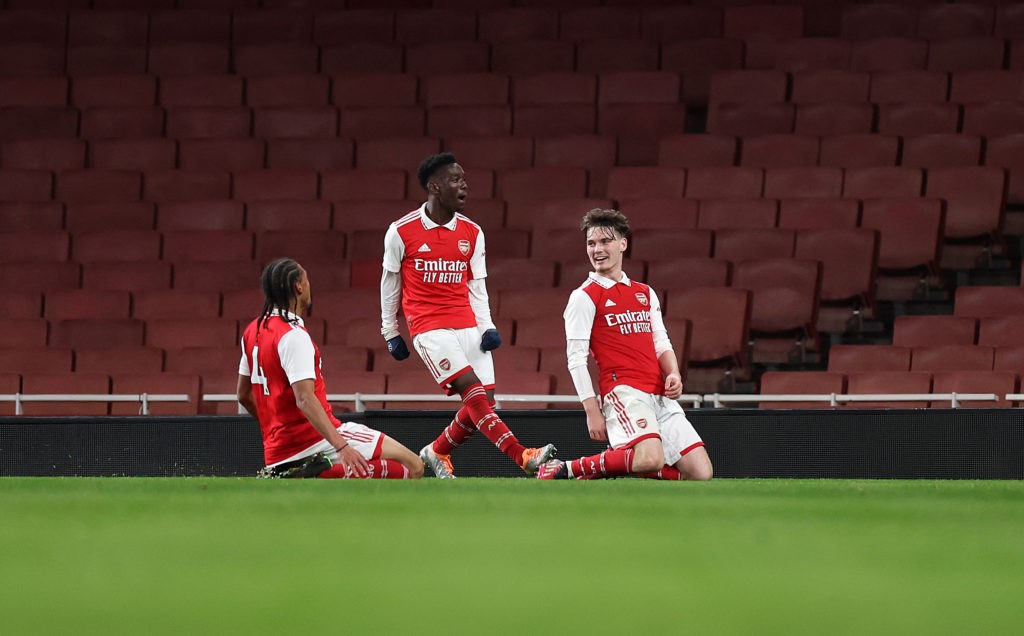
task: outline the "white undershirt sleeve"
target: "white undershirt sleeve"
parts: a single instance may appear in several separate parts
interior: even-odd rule
[[[475,316],[477,324],[479,330],[483,331],[489,329],[495,328],[491,314],[488,294],[486,288],[485,279],[473,279],[468,282],[469,302]]]
[[[581,290],[577,289],[571,293],[563,315],[567,342],[567,362],[569,371],[580,401],[596,396],[587,365],[590,338],[596,313],[596,308],[590,296]]]
[[[241,339],[241,351],[242,349],[241,358],[239,364],[239,369],[238,371],[239,375],[247,376],[251,376],[251,371],[248,360],[247,355],[245,351],[245,346],[244,339]]]
[[[404,257],[404,245],[395,225],[393,223],[387,230],[384,240],[384,253],[382,265],[383,270],[380,287],[381,317],[382,324],[381,332],[386,340],[399,335],[397,316],[401,297],[402,284],[401,277],[401,263]]]
[[[668,336],[664,322],[659,300],[655,291],[652,288],[650,292],[651,312],[651,320],[654,344],[656,357],[660,357],[664,352],[672,350],[672,344]]]
[[[567,340],[567,356],[569,372],[578,396],[581,402],[588,398],[596,396],[587,364],[589,352],[589,340]]]
[[[315,359],[315,350],[309,334],[304,329],[296,328],[283,335],[278,343],[278,353],[282,368],[290,384],[303,380],[316,378]]]

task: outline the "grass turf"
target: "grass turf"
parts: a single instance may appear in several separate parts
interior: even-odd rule
[[[719,634],[1012,633],[1024,622],[1024,483],[1015,482],[717,480],[703,485],[630,480],[549,483],[525,479],[471,479],[410,482],[266,481],[214,478],[150,479],[0,478],[0,622],[5,633],[301,633],[548,634]]]

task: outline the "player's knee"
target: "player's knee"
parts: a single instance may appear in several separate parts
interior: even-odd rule
[[[661,468],[664,464],[664,460],[663,453],[659,444],[656,450],[648,448],[637,448],[632,463],[632,472],[637,473],[644,473],[653,472]]]
[[[423,477],[424,473],[424,464],[418,457],[414,456],[414,460],[409,461],[405,464],[409,471],[409,479],[419,479]]]
[[[702,461],[704,462],[699,462],[692,466],[689,466],[685,474],[688,480],[701,481],[710,481],[713,476],[713,468],[710,461]]]

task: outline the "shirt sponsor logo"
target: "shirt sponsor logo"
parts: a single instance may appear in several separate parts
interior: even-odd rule
[[[460,284],[464,282],[465,274],[468,270],[468,265],[465,261],[457,260],[413,258],[413,266],[416,272],[421,272],[423,282],[437,284]]]
[[[628,311],[617,313],[613,313],[603,314],[607,327],[618,327],[621,334],[646,333],[652,333],[651,316],[650,311],[644,310],[642,311]]]
[[[458,241],[458,248],[460,252],[465,256],[469,254],[471,247],[470,240],[462,239]]]

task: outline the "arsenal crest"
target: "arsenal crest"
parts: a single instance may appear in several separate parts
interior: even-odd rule
[[[638,302],[643,306],[648,306],[648,300],[647,295],[641,292],[637,292],[635,296]]]
[[[643,418],[637,420],[637,426],[642,429],[647,428],[648,424],[647,420]]]
[[[451,367],[450,361],[447,359],[442,359],[439,363],[440,368],[444,371],[449,371]]]
[[[468,256],[471,248],[470,240],[463,239],[458,241],[458,246],[459,250],[463,256]]]

